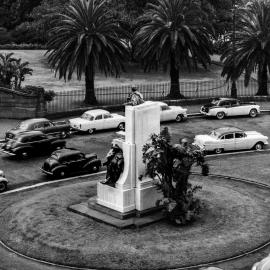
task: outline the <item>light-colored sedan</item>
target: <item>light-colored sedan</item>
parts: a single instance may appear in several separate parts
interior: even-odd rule
[[[3,171],[1,169],[0,171],[0,193],[6,191],[7,189],[8,180],[6,179]]]
[[[70,126],[71,128],[76,130],[79,131],[87,132],[91,135],[94,131],[99,130],[117,128],[121,130],[125,130],[125,117],[121,115],[113,113],[111,113],[105,110],[99,109],[94,109],[96,110],[91,110],[87,111],[79,117],[77,118],[71,119],[69,120]]]
[[[207,152],[214,152],[218,155],[224,151],[245,150],[249,149],[262,150],[264,146],[268,144],[268,137],[261,134],[261,133],[254,131],[245,131],[241,129],[234,127],[225,127],[221,128],[215,129],[206,135],[196,135],[193,144],[198,146],[201,149]]]
[[[179,122],[183,121],[187,119],[187,109],[184,108],[180,106],[170,106],[163,102],[155,102],[159,104],[161,112],[160,116],[160,120],[161,122],[168,121],[174,121]]]
[[[200,112],[205,115],[207,116],[211,116],[215,117],[220,120],[224,118],[224,117],[235,116],[239,116],[248,115],[253,118],[260,114],[260,106],[252,102],[247,103],[243,103],[236,99],[232,98],[216,98],[218,99],[214,99],[211,103],[203,105],[201,108]]]
[[[270,268],[270,253],[268,256],[259,262],[255,263],[252,268],[252,270],[269,270]]]

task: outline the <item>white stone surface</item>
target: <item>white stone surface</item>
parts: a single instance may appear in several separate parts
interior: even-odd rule
[[[252,268],[252,270],[270,270],[270,253],[268,256],[259,262],[255,263]]]
[[[147,102],[147,104],[143,104],[136,106],[126,106],[125,110],[126,124],[125,139],[114,139],[112,144],[117,144],[122,148],[124,157],[124,170],[116,184],[115,188],[99,183],[97,190],[97,201],[99,204],[123,213],[136,209],[142,211],[155,206],[157,199],[161,197],[161,193],[157,192],[156,188],[153,184],[152,179],[146,178],[141,178],[141,176],[145,174],[145,165],[142,159],[142,148],[153,133],[160,134],[160,109],[158,103]]]

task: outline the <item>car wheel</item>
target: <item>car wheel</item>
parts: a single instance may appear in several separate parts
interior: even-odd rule
[[[183,120],[183,115],[179,114],[178,116],[177,114],[176,121],[177,122],[182,122]]]
[[[66,131],[62,131],[64,132],[61,132],[61,138],[63,139],[67,138],[68,134]]]
[[[7,190],[7,183],[3,181],[1,181],[0,184],[0,193],[1,193]]]
[[[93,134],[94,133],[94,129],[89,129],[88,132],[89,134]]]
[[[263,149],[263,143],[259,142],[255,144],[254,149],[258,151]]]
[[[253,118],[257,116],[258,113],[256,109],[251,109],[249,113],[249,116]]]
[[[124,124],[123,122],[119,124],[118,127],[119,130],[125,130],[125,122]]]
[[[217,119],[221,120],[225,117],[225,113],[223,112],[218,112],[216,115]]]
[[[214,150],[215,154],[220,154],[224,151],[223,150],[222,148],[218,148]]]
[[[55,175],[56,175],[57,178],[64,178],[66,175],[66,171],[62,169],[60,170],[58,170]]]
[[[91,172],[94,173],[98,172],[100,168],[100,166],[94,166],[91,168]]]

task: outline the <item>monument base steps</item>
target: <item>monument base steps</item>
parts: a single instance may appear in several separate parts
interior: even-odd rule
[[[122,213],[108,208],[100,205],[96,203],[96,197],[92,197],[88,202],[83,202],[79,204],[69,206],[68,209],[73,212],[113,226],[122,229],[133,227],[137,227],[137,228],[141,227],[146,226],[164,219],[164,216],[160,208],[156,208],[148,209],[145,211],[139,211],[133,210],[127,213]]]

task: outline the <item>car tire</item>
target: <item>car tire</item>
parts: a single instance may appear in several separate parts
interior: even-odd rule
[[[89,129],[88,132],[88,134],[93,134],[94,133],[94,129]]]
[[[92,173],[96,173],[100,170],[100,166],[93,166],[92,165],[91,170]]]
[[[225,116],[225,113],[223,112],[218,112],[216,115],[216,116],[218,120],[222,120]]]
[[[214,150],[215,154],[220,154],[224,151],[223,150],[222,148],[218,148]]]
[[[1,181],[0,184],[0,193],[1,193],[7,190],[7,183],[3,181]]]
[[[64,169],[60,169],[55,172],[55,177],[59,178],[63,178],[66,177],[66,171]]]
[[[124,131],[125,129],[125,124],[126,123],[122,122],[118,125],[118,129]]]
[[[179,114],[178,114],[175,120],[177,121],[175,122],[182,122],[184,118],[183,115]]]
[[[257,151],[259,151],[263,149],[264,144],[261,142],[259,142],[255,144],[254,149]]]
[[[256,109],[251,109],[249,113],[249,116],[253,118],[255,118],[258,114],[258,113]]]

